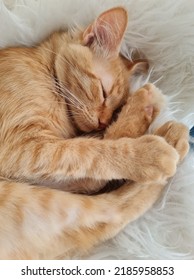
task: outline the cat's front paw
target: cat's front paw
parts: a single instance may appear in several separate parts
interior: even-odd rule
[[[136,138],[143,135],[147,130],[152,121],[153,121],[163,107],[165,106],[166,102],[165,96],[161,93],[159,89],[152,84],[148,84],[136,91],[133,95],[129,96],[127,102],[123,107],[121,111],[118,116],[117,120],[107,129],[105,134],[105,138],[114,139],[118,139],[124,137]]]
[[[176,149],[180,157],[180,161],[184,159],[184,158],[187,154],[189,150],[189,129],[184,124],[176,122],[177,121],[170,121],[166,123],[158,129],[156,131],[154,134],[164,137],[166,141]]]
[[[139,169],[137,172],[137,176],[139,176],[136,181],[143,182],[149,182],[153,181],[164,182],[167,178],[171,177],[175,174],[177,165],[179,158],[178,152],[161,137],[156,136],[152,135],[146,135],[136,139],[136,162],[140,161],[139,162]]]
[[[153,84],[149,83],[144,86],[137,91],[135,93],[133,96],[135,98],[138,100],[139,100],[139,106],[143,107],[144,109],[145,115],[150,122],[151,123],[159,113],[166,105],[167,103],[166,98],[162,93],[160,89],[158,88]]]

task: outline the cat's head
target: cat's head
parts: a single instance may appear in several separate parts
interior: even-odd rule
[[[56,59],[55,67],[58,79],[62,85],[70,113],[78,129],[85,132],[101,129],[105,128],[110,122],[114,111],[124,104],[129,93],[129,77],[136,72],[145,71],[149,65],[145,62],[140,61],[132,63],[128,61],[119,55],[121,45],[124,34],[127,27],[128,17],[126,10],[121,7],[116,7],[103,13],[78,36],[68,36],[65,44],[61,47]]]

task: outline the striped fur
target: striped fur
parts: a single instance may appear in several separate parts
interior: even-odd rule
[[[165,104],[163,94],[150,83],[137,91],[133,96],[129,96],[128,78],[141,70],[146,71],[147,65],[146,61],[129,62],[124,58],[119,56],[119,49],[126,28],[127,14],[123,8],[118,7],[105,12],[83,32],[75,35],[63,32],[54,33],[39,45],[31,48],[9,48],[0,51],[0,212],[0,259],[27,259],[70,258],[84,255],[96,244],[114,236],[128,223],[143,214],[158,198],[168,178],[175,173],[178,161],[184,157],[188,149],[188,132],[184,126],[176,123],[168,123],[153,135],[142,136],[150,124]],[[125,184],[120,188],[111,192],[92,196],[87,194],[97,191],[112,179],[126,179]],[[116,121],[110,124],[114,112],[122,106],[122,109]],[[106,127],[104,134],[100,138],[98,131]],[[89,133],[95,131],[95,137],[89,137]]]

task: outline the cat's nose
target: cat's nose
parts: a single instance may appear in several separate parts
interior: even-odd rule
[[[98,130],[102,130],[106,128],[107,127],[107,123],[99,121],[99,123]]]

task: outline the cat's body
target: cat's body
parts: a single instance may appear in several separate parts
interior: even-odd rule
[[[168,124],[156,133],[167,138],[167,142],[162,138],[155,135],[138,137],[144,134],[149,125],[163,106],[163,95],[152,85],[145,86],[130,97],[128,80],[131,75],[146,68],[145,62],[129,63],[118,55],[121,42],[127,23],[126,11],[121,8],[116,8],[104,13],[82,33],[75,37],[65,33],[55,33],[40,45],[33,48],[11,48],[0,51],[0,179],[0,259],[51,258],[70,257],[83,254],[96,244],[113,236],[129,222],[143,213],[156,201],[168,178],[174,174],[179,159],[184,157],[188,149],[187,137],[188,133],[185,127],[176,123]],[[96,192],[112,179],[127,179],[126,183],[120,188],[114,191],[94,196],[70,193]],[[88,138],[87,133],[104,128],[105,132],[102,138]],[[114,111],[123,106],[116,122],[109,126]],[[85,133],[86,137],[78,137],[81,131]],[[168,131],[176,131],[175,137]],[[59,187],[67,192],[53,189]]]

